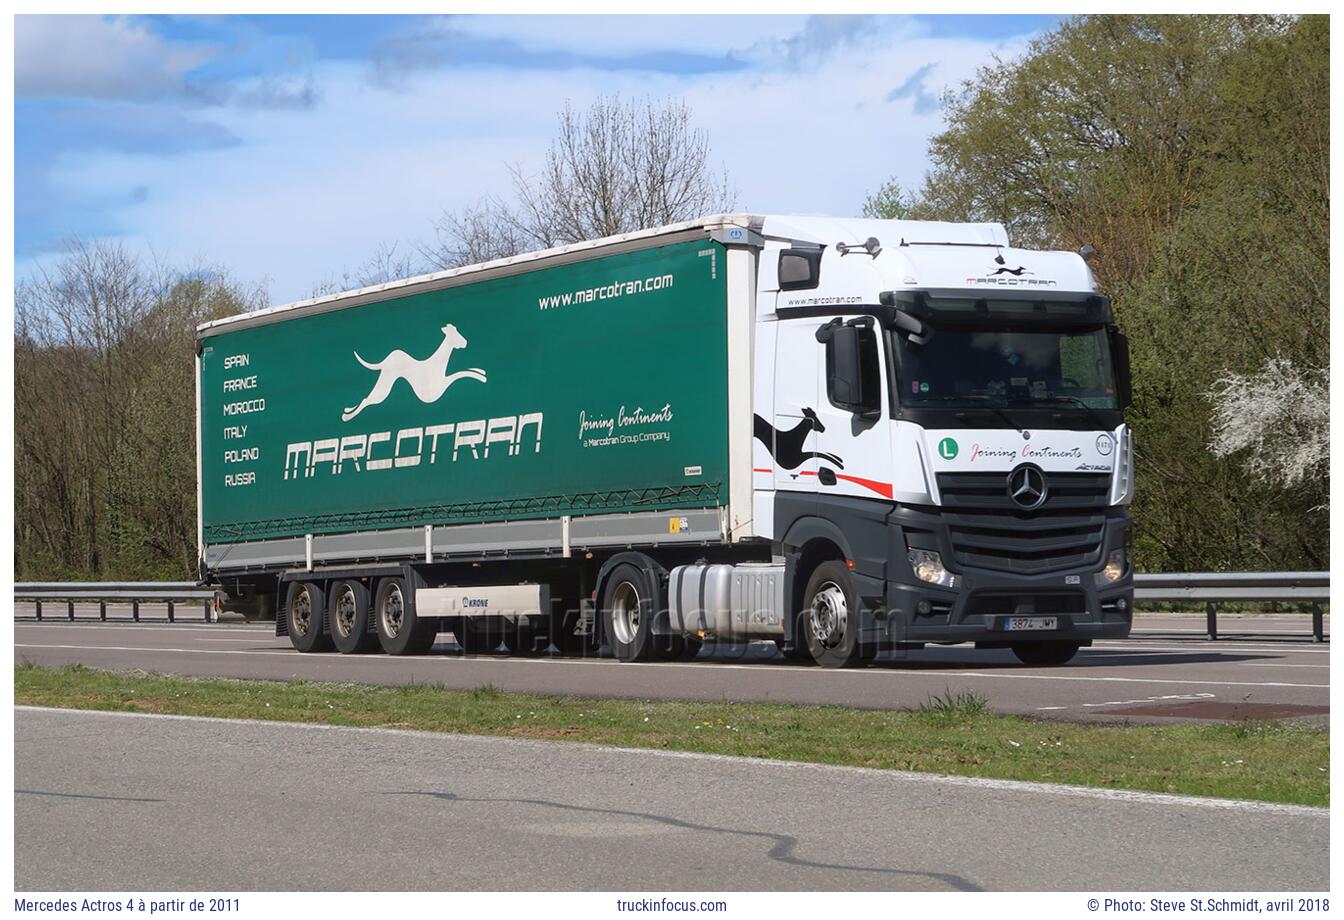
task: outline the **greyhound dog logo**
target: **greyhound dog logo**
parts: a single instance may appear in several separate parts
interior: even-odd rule
[[[1019,277],[1025,274],[1030,275],[1035,273],[1026,271],[1024,266],[1020,266],[1014,269],[1005,266],[1001,266],[991,273],[991,277],[1004,274],[1008,274]]]
[[[844,470],[843,461],[838,457],[828,453],[803,450],[804,442],[812,431],[824,432],[825,428],[812,408],[801,408],[803,419],[795,426],[787,431],[778,431],[760,415],[754,415],[754,437],[762,442],[775,461],[785,470],[796,469],[809,459],[823,459]]]
[[[381,362],[373,363],[366,361],[355,351],[354,356],[364,367],[378,372],[378,376],[369,394],[355,407],[345,409],[341,420],[349,422],[366,408],[382,403],[389,395],[398,380],[404,379],[423,403],[435,403],[451,385],[461,379],[472,379],[484,383],[487,379],[485,371],[479,368],[470,368],[450,375],[445,373],[454,350],[468,346],[467,342],[453,324],[442,326],[443,341],[431,355],[423,360],[414,358],[400,349],[393,350]]]

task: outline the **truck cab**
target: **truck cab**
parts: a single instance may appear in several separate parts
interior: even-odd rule
[[[979,647],[1010,648],[1027,664],[1063,663],[1094,639],[1125,637],[1131,626],[1130,503],[1133,487],[1132,439],[1122,417],[1130,392],[1128,345],[1081,254],[1013,249],[999,224],[765,218],[756,300],[752,477],[754,532],[772,536],[777,554],[797,570],[793,603],[802,612],[784,648],[839,667],[854,664],[884,648],[974,641]]]

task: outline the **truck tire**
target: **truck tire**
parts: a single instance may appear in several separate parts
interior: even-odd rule
[[[325,605],[323,591],[318,583],[294,581],[289,584],[286,597],[286,613],[289,637],[295,649],[304,653],[327,651],[332,647],[331,638],[323,628]]]
[[[656,655],[657,638],[667,639],[672,637],[655,637],[651,631],[656,610],[657,590],[643,570],[630,563],[623,563],[612,569],[605,583],[601,607],[606,641],[615,657],[624,662],[648,660]]]
[[[844,668],[856,666],[872,657],[859,642],[859,613],[856,594],[847,568],[843,562],[831,560],[820,563],[810,576],[805,593],[800,625],[807,649],[816,663],[825,668]]]
[[[438,621],[421,619],[416,616],[408,599],[404,581],[399,577],[381,579],[378,584],[373,611],[378,642],[387,654],[398,655],[424,654],[431,649],[438,631]]]
[[[1023,664],[1038,666],[1053,666],[1065,664],[1074,658],[1081,646],[1079,643],[1064,641],[1043,641],[1045,642],[1022,643],[1011,646],[1013,653]]]
[[[330,598],[328,610],[328,622],[332,641],[337,651],[346,654],[367,651],[377,646],[377,637],[369,631],[370,604],[368,590],[360,581],[336,582],[330,590]]]

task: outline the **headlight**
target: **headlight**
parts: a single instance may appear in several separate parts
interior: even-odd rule
[[[1113,551],[1108,555],[1106,563],[1102,570],[1094,576],[1096,585],[1103,586],[1117,581],[1125,574],[1126,566],[1125,552],[1122,548]]]
[[[909,550],[908,559],[916,577],[925,582],[949,588],[955,588],[959,580],[957,576],[947,571],[944,567],[939,553],[934,551],[920,550]]]

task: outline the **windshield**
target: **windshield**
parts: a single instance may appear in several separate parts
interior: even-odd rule
[[[1070,406],[1095,409],[1116,409],[1117,402],[1107,337],[1104,329],[1064,330],[937,328],[928,345],[908,347],[902,336],[896,336],[900,404],[913,408],[970,408],[987,405],[1041,408]]]

